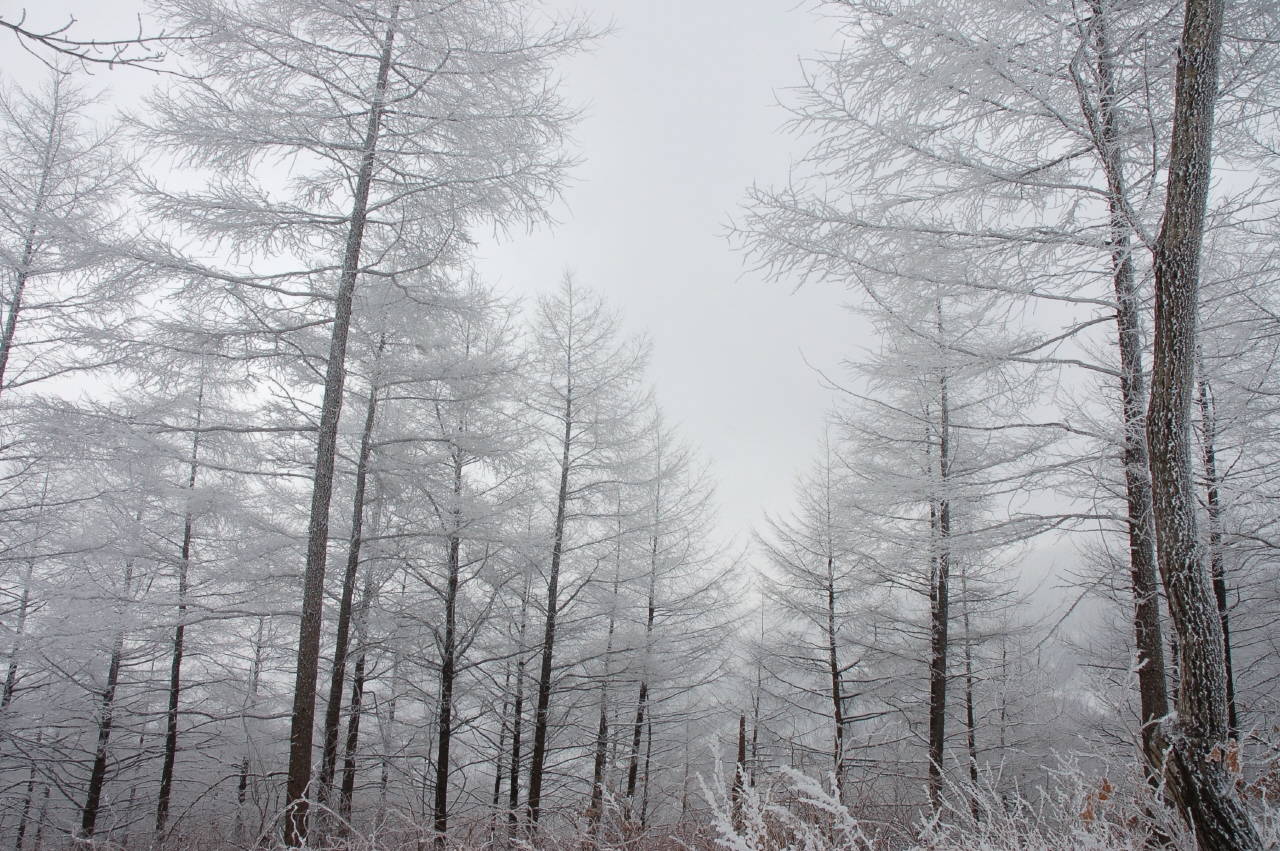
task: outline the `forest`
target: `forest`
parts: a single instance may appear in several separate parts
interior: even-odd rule
[[[569,271],[527,299],[486,278],[476,256],[480,236],[555,227],[553,205],[573,189],[584,108],[564,91],[567,62],[627,32],[535,0],[154,0],[133,31],[99,32],[71,19],[49,27],[6,4],[0,41],[31,73],[0,56],[0,786],[0,848],[32,849],[592,849],[596,851],[1217,851],[1280,848],[1280,11],[1274,0],[828,0],[792,9],[830,22],[837,47],[816,46],[777,87],[796,155],[784,182],[743,185],[720,248],[779,288],[835,285],[867,336],[843,341],[841,370],[810,375],[832,395],[828,413],[792,438],[812,459],[748,530],[726,530],[717,513],[717,464],[661,402],[651,338],[630,328],[607,286]],[[98,83],[108,69],[147,87],[139,103],[114,108]]]

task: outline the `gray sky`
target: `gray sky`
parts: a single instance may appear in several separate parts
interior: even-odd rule
[[[741,534],[767,510],[775,512],[789,504],[793,474],[808,465],[830,396],[806,361],[829,371],[864,342],[855,319],[839,308],[845,293],[835,285],[812,285],[797,292],[748,271],[723,235],[752,181],[765,185],[784,182],[790,164],[807,146],[779,129],[788,116],[775,102],[800,80],[799,57],[833,45],[833,26],[791,0],[564,0],[560,6],[585,10],[595,23],[616,26],[593,52],[565,66],[566,92],[588,110],[576,134],[585,160],[555,214],[560,223],[552,230],[481,245],[481,270],[512,292],[533,292],[554,286],[567,267],[580,281],[605,292],[623,312],[629,330],[647,332],[655,347],[651,373],[668,414],[714,461],[725,534]]]
[[[751,183],[779,184],[807,145],[779,129],[788,116],[775,102],[800,80],[799,58],[834,45],[833,26],[792,0],[548,0],[549,9],[581,10],[599,27],[613,25],[613,33],[563,67],[566,94],[587,111],[575,134],[583,162],[553,215],[560,224],[537,232],[481,241],[480,271],[507,292],[528,297],[555,286],[566,268],[582,282],[604,292],[622,312],[629,331],[647,333],[655,348],[651,373],[668,416],[714,461],[724,535],[741,535],[767,511],[776,512],[790,505],[793,475],[808,464],[830,395],[806,361],[829,372],[867,340],[856,321],[840,308],[845,293],[835,285],[812,285],[797,292],[748,271],[723,235]],[[78,37],[112,38],[136,34],[140,0],[49,0],[41,4],[0,0],[6,19],[26,6],[34,24],[62,24],[73,13]],[[141,72],[118,70],[97,74],[123,104],[151,85],[153,76]],[[29,81],[34,68],[7,36],[0,43],[6,76]]]

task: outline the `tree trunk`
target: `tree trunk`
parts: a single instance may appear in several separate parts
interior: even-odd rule
[[[25,632],[25,626],[30,607],[30,596],[32,576],[34,567],[34,560],[28,560],[25,575],[22,594],[19,602],[18,617],[15,629],[15,636],[2,693],[0,693],[0,713],[7,709],[13,698],[16,688],[19,663],[19,654]]]
[[[456,614],[461,564],[461,517],[459,503],[462,497],[464,460],[461,449],[454,448],[453,491],[455,503],[451,513],[453,524],[448,540],[448,572],[445,600],[445,618],[440,675],[440,699],[437,723],[437,754],[435,778],[433,813],[434,843],[438,849],[443,847],[447,828],[447,803],[452,725],[452,703],[457,660],[457,631]]]
[[[98,738],[86,801],[82,811],[81,825],[78,837],[86,842],[92,839],[99,811],[101,796],[105,780],[110,738],[113,722],[115,696],[124,651],[125,631],[123,624],[116,634],[110,659],[106,683],[102,693],[102,700],[98,726]],[[130,598],[134,564],[130,560],[126,565],[123,598],[126,602]]]
[[[655,619],[655,597],[658,562],[660,526],[662,514],[661,505],[661,474],[662,468],[661,445],[659,443],[654,502],[654,531],[651,538],[650,555],[650,571],[648,588],[645,639],[644,665],[637,703],[637,710],[634,724],[626,793],[627,807],[626,817],[630,819],[637,782],[639,763],[639,752],[648,699],[648,680],[652,659],[652,636]]]
[[[1190,416],[1194,379],[1199,265],[1211,168],[1211,141],[1225,0],[1188,0],[1179,56],[1165,214],[1154,250],[1155,286],[1155,328],[1151,398],[1147,423],[1158,563],[1179,645],[1180,684],[1175,717],[1168,718],[1147,758],[1164,771],[1169,793],[1194,830],[1201,851],[1261,851],[1261,840],[1235,791],[1234,778],[1224,765],[1228,736],[1223,636],[1211,587],[1198,551],[1196,505],[1190,450]]]
[[[834,558],[829,549],[827,560],[827,581],[826,585],[827,605],[827,617],[828,661],[830,678],[834,732],[833,741],[833,764],[837,799],[843,802],[844,771],[845,767],[843,698],[841,683],[841,673],[838,658],[836,619],[835,584]]]
[[[265,619],[260,617],[254,643],[254,654],[250,669],[245,701],[241,721],[247,732],[247,712],[255,705],[262,665],[264,646]],[[243,839],[244,827],[243,812],[246,801],[250,775],[250,761],[252,742],[247,740],[245,752],[240,763],[237,796],[238,805],[236,818],[237,833]]]
[[[495,772],[492,802],[492,816],[490,834],[490,844],[496,842],[502,796],[502,784],[504,773],[503,759],[505,755],[508,724],[509,699],[511,683],[511,669],[509,659],[505,666],[502,709],[500,714],[499,739],[497,745],[495,760]]]
[[[950,555],[948,550],[951,527],[950,507],[947,492],[950,459],[949,408],[947,377],[944,372],[940,379],[938,447],[939,455],[939,492],[930,507],[931,523],[936,535],[930,591],[931,614],[930,635],[929,764],[929,794],[932,807],[936,810],[940,807],[945,739],[949,607],[949,585]],[[938,305],[940,345],[942,326],[940,300]]]
[[[530,589],[527,581],[521,597],[521,609],[518,642],[519,653],[516,666],[514,703],[512,713],[512,735],[509,786],[509,824],[513,828],[519,823],[519,776],[521,760],[522,729],[524,696],[523,687],[525,677],[526,653],[525,643],[527,626],[527,608]]]
[[[731,789],[731,820],[735,830],[741,830],[743,825],[742,814],[742,798],[746,780],[746,722],[745,715],[740,715],[738,730],[737,755],[735,766],[733,783]]]
[[[559,603],[558,588],[568,502],[573,422],[572,383],[566,392],[561,464],[556,516],[553,531],[552,553],[548,580],[547,605],[541,659],[527,807],[531,831],[536,829],[538,821],[547,743],[554,643],[556,635],[556,621]]]
[[[1096,110],[1090,106],[1084,84],[1077,80],[1083,107],[1101,155],[1108,186],[1113,285],[1115,295],[1124,435],[1123,461],[1125,470],[1131,587],[1134,604],[1134,628],[1143,748],[1149,749],[1156,725],[1169,712],[1155,547],[1150,474],[1146,434],[1146,397],[1142,355],[1141,302],[1132,259],[1132,225],[1128,216],[1128,199],[1114,78],[1114,55],[1109,36],[1108,21],[1101,0],[1093,0],[1099,93]]]
[[[156,814],[155,838],[157,845],[163,840],[168,816],[177,746],[182,661],[183,661],[191,548],[194,519],[189,506],[185,518],[178,570],[178,616],[173,638],[167,713],[165,746],[162,767],[160,791]],[[198,454],[203,411],[204,376],[202,371],[197,398],[188,483],[188,494],[193,494],[199,467]]]
[[[598,725],[595,746],[593,769],[592,791],[587,813],[589,825],[593,831],[599,824],[603,815],[603,801],[608,745],[607,686],[607,682],[602,682],[600,700]]]
[[[355,285],[358,273],[376,152],[380,132],[399,3],[392,6],[391,20],[385,37],[361,157],[336,302],[318,434],[315,476],[310,516],[291,730],[283,841],[291,848],[304,844],[306,835],[307,792],[311,778],[313,729],[331,497],[338,426],[345,380],[345,358]]]
[[[318,795],[322,801],[327,798],[336,770],[342,696],[345,679],[353,601],[363,537],[363,522],[368,468],[372,450],[372,439],[376,415],[378,390],[375,365],[375,377],[371,382],[357,465],[347,563],[341,591],[334,655],[325,716],[321,771],[318,780]],[[380,341],[377,352],[379,356],[385,346],[385,335]]]
[[[24,838],[28,827],[30,810],[34,800],[34,794],[37,776],[37,766],[34,757],[31,762],[25,796],[16,835],[15,851],[23,851]],[[38,730],[36,743],[37,747],[41,744],[43,736],[43,730]]]
[[[619,499],[617,540],[615,554],[615,567],[611,605],[604,658],[605,668],[601,684],[599,719],[595,747],[592,793],[588,813],[588,821],[593,827],[599,823],[603,815],[603,800],[608,750],[608,688],[611,676],[612,645],[615,633],[621,568],[622,514],[621,500]]]
[[[357,766],[356,761],[358,750],[359,732],[366,678],[367,632],[368,611],[375,591],[372,576],[367,575],[357,616],[357,636],[360,642],[355,661],[346,735],[342,785],[339,803],[339,815],[348,822],[351,816]]]
[[[1223,553],[1223,533],[1220,494],[1220,480],[1216,465],[1216,419],[1210,382],[1202,376],[1198,389],[1202,423],[1203,457],[1206,488],[1210,574],[1223,634],[1228,726],[1228,733],[1231,739],[1238,740],[1239,726],[1235,694],[1230,635],[1228,594]]]

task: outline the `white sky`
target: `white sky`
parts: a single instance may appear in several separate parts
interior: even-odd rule
[[[840,306],[845,293],[834,285],[812,285],[797,292],[747,271],[723,235],[751,183],[774,185],[784,182],[790,164],[807,146],[779,130],[787,115],[775,102],[800,80],[798,59],[834,45],[832,24],[792,0],[548,0],[549,9],[582,10],[597,25],[615,28],[593,51],[564,65],[565,92],[587,112],[575,135],[584,161],[555,212],[557,227],[481,242],[480,270],[505,291],[529,297],[555,286],[566,267],[621,308],[628,330],[647,334],[655,346],[651,374],[669,417],[714,460],[724,535],[741,535],[767,511],[778,512],[790,504],[793,475],[809,463],[830,396],[806,361],[829,372],[866,342],[865,332]],[[26,6],[33,24],[62,23],[73,13],[78,37],[114,38],[136,34],[140,0],[49,0],[38,4],[0,0],[0,12],[11,21]],[[97,75],[125,103],[152,83],[151,74],[118,69]],[[0,66],[9,77],[29,81],[33,64],[9,37],[0,38]]]
[[[594,23],[616,27],[592,52],[565,66],[566,92],[588,110],[576,134],[585,159],[555,216],[561,223],[551,231],[482,245],[481,269],[515,293],[553,287],[567,267],[583,282],[603,291],[622,309],[629,330],[647,332],[654,344],[652,374],[667,413],[714,461],[724,533],[741,534],[767,510],[775,513],[790,504],[793,474],[808,465],[830,396],[806,361],[829,372],[860,345],[857,322],[840,307],[845,293],[834,285],[809,286],[798,292],[749,272],[723,235],[751,183],[780,184],[806,145],[779,130],[788,116],[775,102],[800,80],[798,58],[833,45],[833,25],[789,0],[565,0],[560,6],[588,11]]]

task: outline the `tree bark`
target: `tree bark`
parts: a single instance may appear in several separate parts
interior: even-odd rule
[[[345,378],[345,361],[355,284],[357,279],[377,147],[383,115],[399,3],[392,6],[391,20],[384,38],[375,91],[362,151],[338,290],[319,427],[314,484],[309,521],[308,540],[291,731],[283,841],[291,848],[304,844],[306,835],[307,791],[311,778],[315,701],[330,509],[337,435]]]
[[[932,807],[936,810],[940,807],[945,739],[948,642],[949,620],[949,591],[951,515],[947,489],[951,452],[948,387],[945,371],[939,378],[938,468],[940,492],[935,496],[930,507],[931,521],[936,537],[931,585],[929,739],[929,794]],[[942,310],[940,300],[938,306],[939,342],[941,346]]]
[[[1155,727],[1169,710],[1156,559],[1150,473],[1146,434],[1146,398],[1142,349],[1141,302],[1132,259],[1132,225],[1128,217],[1128,193],[1114,77],[1114,55],[1109,36],[1108,19],[1101,0],[1093,0],[1099,93],[1096,110],[1089,105],[1084,85],[1078,82],[1083,106],[1101,156],[1108,185],[1113,287],[1115,294],[1124,436],[1123,457],[1126,489],[1130,568],[1142,743],[1149,750]]]
[[[522,728],[524,699],[523,686],[525,677],[526,655],[525,643],[527,627],[527,611],[530,588],[527,581],[522,594],[518,646],[519,654],[516,661],[515,691],[512,715],[512,735],[509,786],[509,824],[513,828],[519,824],[519,777],[521,762]]]
[[[1225,0],[1188,0],[1178,59],[1174,116],[1165,214],[1154,249],[1155,289],[1155,329],[1151,396],[1147,425],[1158,563],[1179,645],[1180,682],[1176,716],[1167,719],[1148,758],[1163,770],[1169,793],[1193,829],[1201,851],[1261,851],[1262,842],[1234,789],[1234,778],[1224,765],[1228,736],[1223,636],[1211,587],[1198,550],[1196,507],[1190,448],[1191,403],[1194,384],[1199,265],[1210,179],[1213,118]]]
[[[82,810],[82,818],[78,838],[87,841],[92,839],[95,829],[106,772],[110,738],[113,724],[115,695],[122,663],[125,637],[123,624],[116,634],[110,659],[106,683],[102,693],[102,701],[98,724],[98,738],[85,805]],[[126,563],[123,598],[126,602],[130,598],[134,566],[132,561]]]
[[[368,612],[375,590],[372,577],[367,574],[357,618],[357,635],[360,642],[354,667],[345,748],[342,783],[339,804],[339,814],[345,820],[350,820],[357,767],[356,762],[358,750],[359,732],[366,678],[366,657],[368,650],[367,625]]]
[[[1239,724],[1236,701],[1230,636],[1228,592],[1225,575],[1220,480],[1216,464],[1216,418],[1210,382],[1202,377],[1198,383],[1199,406],[1201,411],[1203,460],[1206,489],[1210,574],[1223,634],[1228,726],[1228,733],[1231,739],[1238,740]]]
[[[566,390],[562,450],[556,515],[553,530],[552,552],[548,580],[547,605],[543,639],[527,806],[531,831],[536,829],[540,812],[541,794],[546,754],[554,643],[559,602],[558,588],[568,502],[570,476],[573,417],[573,387],[571,378]]]
[[[341,591],[334,655],[325,716],[321,771],[318,780],[318,795],[322,801],[327,798],[336,771],[342,696],[345,680],[354,591],[358,573],[363,535],[363,524],[368,468],[372,450],[372,440],[376,416],[378,391],[375,365],[375,379],[371,382],[357,465],[347,563]],[[380,342],[378,349],[379,356],[385,345],[385,335]]]
[[[454,447],[453,492],[455,504],[451,512],[452,526],[448,540],[447,578],[445,601],[445,617],[440,676],[440,699],[437,723],[437,751],[433,811],[434,844],[438,849],[443,847],[447,830],[447,803],[452,725],[453,694],[457,660],[457,630],[456,615],[461,565],[461,517],[459,504],[463,489],[464,460],[461,449]]]
[[[156,815],[155,838],[158,845],[163,840],[168,816],[177,748],[181,673],[184,651],[188,585],[193,527],[192,513],[189,506],[185,518],[178,570],[178,616],[173,638],[166,724],[166,735],[159,796]],[[204,376],[202,372],[196,403],[195,428],[192,444],[187,491],[193,494],[199,467],[199,443],[203,412]]]
[[[834,556],[830,553],[831,545],[828,541],[827,573],[826,577],[828,660],[830,678],[834,732],[833,741],[833,763],[837,797],[842,803],[844,799],[844,772],[845,768],[843,698],[837,641]],[[828,516],[828,523],[832,519]]]

